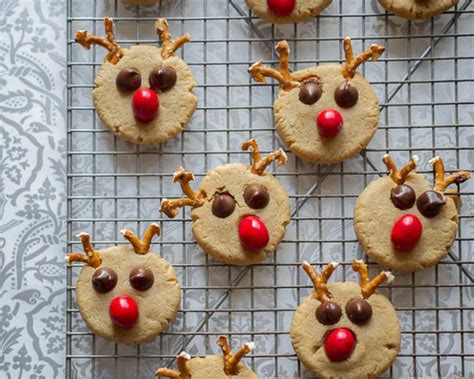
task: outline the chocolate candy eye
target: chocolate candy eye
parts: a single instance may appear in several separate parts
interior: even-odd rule
[[[371,318],[372,314],[372,308],[368,301],[364,299],[360,298],[355,298],[346,303],[345,311],[348,317],[353,323],[358,324],[363,324],[367,322]]]
[[[339,107],[344,108],[351,108],[357,103],[358,99],[358,90],[353,86],[346,81],[339,85],[336,89],[334,94],[335,100]]]
[[[256,209],[262,209],[266,207],[269,203],[270,197],[269,193],[266,187],[262,185],[250,185],[245,189],[244,194],[244,200],[251,208]]]
[[[175,84],[177,80],[177,76],[176,71],[174,68],[167,66],[164,67],[156,68],[152,70],[149,76],[149,80],[150,88],[158,92],[163,92],[168,90],[172,88]]]
[[[404,184],[401,184],[391,190],[391,200],[394,205],[401,210],[405,210],[410,208],[414,205],[416,198],[415,192],[412,187]]]
[[[443,196],[440,192],[429,190],[420,195],[417,201],[417,207],[420,213],[427,218],[431,218],[436,216],[441,210],[441,209],[446,203]]]
[[[141,86],[141,74],[137,69],[133,68],[126,68],[121,70],[118,74],[116,78],[116,86],[119,91],[124,92],[129,92],[134,91]]]
[[[312,78],[307,80],[303,82],[300,88],[299,95],[299,100],[303,103],[307,105],[311,105],[318,101],[322,94],[322,89],[321,85],[317,79]]]
[[[95,290],[100,293],[105,293],[109,292],[116,286],[117,280],[117,275],[114,270],[104,267],[102,268],[97,268],[93,275],[91,279],[92,285]]]
[[[217,217],[221,218],[225,218],[229,216],[234,212],[236,204],[235,203],[235,199],[228,193],[217,194],[214,199],[212,205],[212,213]]]
[[[342,313],[340,306],[336,303],[331,301],[326,301],[321,303],[316,310],[316,317],[319,322],[324,325],[332,325],[336,323],[340,320]]]
[[[153,273],[149,268],[143,267],[137,267],[132,270],[129,275],[129,282],[133,288],[139,291],[144,291],[148,289],[153,285],[154,281],[154,277]]]

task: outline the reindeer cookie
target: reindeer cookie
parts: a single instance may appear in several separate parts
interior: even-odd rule
[[[85,264],[80,273],[76,286],[77,302],[81,315],[88,326],[94,333],[114,342],[126,344],[136,344],[148,341],[160,333],[166,328],[177,313],[180,302],[180,286],[177,280],[175,271],[171,264],[149,249],[152,237],[161,233],[158,225],[152,223],[143,236],[143,240],[139,240],[130,230],[121,231],[133,247],[117,246],[98,251],[94,249],[90,243],[89,235],[85,233],[79,235],[86,254],[72,253],[66,256],[68,263],[81,262]]]
[[[289,46],[285,40],[280,42],[275,46],[280,58],[280,71],[262,65],[261,60],[250,67],[249,72],[256,81],[265,83],[265,77],[272,77],[280,83],[280,91],[274,103],[274,112],[277,132],[287,147],[296,155],[302,159],[314,163],[334,163],[342,161],[355,155],[365,148],[377,130],[379,117],[379,107],[376,95],[368,81],[356,72],[357,66],[370,59],[376,60],[384,51],[383,46],[373,45],[357,57],[353,57],[351,38],[345,37],[344,44],[346,59],[345,65],[331,64],[322,65],[290,73],[288,65]]]
[[[178,371],[165,368],[158,369],[155,374],[157,376],[179,379],[206,379],[210,378],[215,379],[241,378],[254,379],[258,378],[254,372],[243,365],[240,361],[244,356],[256,348],[255,343],[249,342],[244,344],[237,353],[233,354],[228,344],[226,336],[220,336],[217,342],[223,352],[223,356],[212,355],[201,358],[191,358],[189,354],[182,352],[176,357],[177,361]]]
[[[314,290],[296,309],[290,331],[291,341],[298,357],[306,367],[315,373],[318,378],[374,378],[380,375],[393,363],[400,349],[400,327],[394,307],[386,297],[374,290],[382,283],[393,281],[393,276],[388,272],[382,272],[369,282],[367,265],[361,261],[355,260],[352,265],[354,271],[360,274],[360,285],[353,282],[326,283],[338,264],[333,262],[326,266],[321,275],[307,262],[303,262],[303,268],[313,282]]]
[[[196,84],[193,74],[185,62],[173,53],[191,39],[188,33],[172,42],[168,29],[168,22],[164,19],[158,19],[155,24],[156,30],[162,41],[161,48],[148,45],[138,45],[125,49],[120,47],[116,41],[113,32],[113,20],[105,17],[104,22],[106,37],[91,35],[86,31],[78,31],[75,40],[88,50],[93,43],[103,47],[109,51],[105,58],[105,62],[100,68],[96,78],[93,96],[96,112],[103,123],[118,137],[130,142],[141,144],[161,143],[177,135],[189,121],[197,106],[197,98],[192,91]]]
[[[271,23],[295,23],[314,17],[325,9],[333,0],[246,0],[248,7],[259,17]]]
[[[227,164],[211,170],[202,181],[198,190],[194,192],[188,183],[195,178],[193,174],[180,167],[174,175],[174,182],[179,181],[186,198],[174,200],[164,199],[159,210],[170,217],[176,217],[178,207],[191,206],[192,230],[197,242],[206,253],[221,261],[236,265],[249,265],[262,261],[275,250],[285,234],[286,226],[290,220],[290,206],[287,192],[279,180],[269,173],[265,172],[266,167],[276,158],[281,165],[287,161],[285,153],[280,149],[262,158],[256,141],[252,139],[243,143],[241,148],[245,151],[252,149],[252,165],[237,163]]]
[[[379,0],[379,3],[388,11],[392,12],[401,17],[416,20],[430,18],[438,15],[458,4],[459,0]]]
[[[436,176],[433,190],[423,175],[414,172],[418,158],[414,156],[399,172],[390,154],[382,158],[389,171],[389,176],[380,178],[369,184],[360,195],[355,205],[354,226],[358,239],[368,256],[382,266],[401,272],[414,272],[435,265],[446,255],[456,236],[458,221],[458,213],[454,196],[445,196],[445,189],[453,183],[459,184],[469,179],[471,175],[469,172],[458,172],[446,177],[443,161],[437,156],[430,161],[434,166]]]

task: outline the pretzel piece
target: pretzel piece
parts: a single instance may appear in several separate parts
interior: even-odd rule
[[[279,70],[263,65],[261,60],[258,61],[251,66],[248,70],[250,74],[257,82],[266,83],[265,77],[270,77],[278,81],[282,90],[288,91],[299,86],[298,82],[292,79],[289,69],[289,64],[288,60],[289,54],[289,46],[287,40],[283,40],[278,42],[275,49],[279,56],[280,66]]]
[[[323,271],[320,277],[314,267],[310,265],[307,261],[304,261],[302,265],[303,268],[313,283],[314,288],[313,297],[317,298],[320,302],[324,302],[328,301],[332,298],[327,287],[327,283],[330,277],[339,264],[336,262],[332,262],[327,265],[323,270]]]
[[[152,238],[156,235],[160,235],[160,228],[157,224],[153,223],[147,228],[141,240],[131,231],[127,229],[121,231],[124,237],[130,242],[134,249],[135,253],[140,254],[145,254],[149,251]]]
[[[95,250],[90,242],[90,238],[89,234],[85,233],[80,233],[78,237],[80,238],[84,250],[86,254],[78,253],[71,253],[67,254],[65,259],[68,264],[75,262],[81,262],[91,267],[95,268],[99,267],[102,263],[102,259],[100,255],[99,251]]]
[[[169,24],[165,18],[159,18],[155,23],[155,28],[162,42],[162,46],[161,53],[163,59],[166,59],[174,55],[175,52],[183,45],[191,40],[191,37],[189,33],[184,34],[173,41],[169,32]]]
[[[252,150],[252,172],[258,175],[262,175],[269,164],[275,160],[277,160],[279,165],[284,165],[287,161],[287,156],[285,152],[281,148],[267,155],[266,157],[262,158],[258,144],[256,139],[251,139],[242,143],[242,150],[245,151]]]
[[[465,182],[471,178],[471,173],[467,171],[462,171],[453,173],[446,178],[444,164],[442,158],[436,156],[428,162],[433,165],[435,172],[435,181],[434,190],[440,192],[444,192],[449,185],[454,184],[459,184]]]
[[[91,35],[85,30],[79,30],[76,34],[75,41],[87,49],[90,49],[91,45],[95,44],[105,48],[109,51],[104,59],[114,65],[120,61],[124,54],[123,50],[116,41],[113,30],[113,26],[114,24],[112,19],[107,16],[104,20],[105,37],[101,37],[96,35]]]
[[[393,281],[395,276],[390,272],[384,271],[379,274],[371,280],[369,281],[368,271],[368,267],[363,261],[355,259],[352,264],[352,268],[354,271],[359,273],[360,279],[361,293],[365,299],[369,298],[381,284],[385,282],[389,283]]]
[[[241,348],[234,354],[233,354],[231,349],[225,336],[219,336],[217,343],[221,348],[223,352],[224,358],[224,373],[227,375],[237,375],[238,373],[237,369],[239,363],[243,357],[251,351],[255,350],[256,346],[254,342],[250,342],[243,344]]]
[[[386,166],[389,172],[391,178],[395,183],[399,185],[404,183],[410,173],[415,170],[419,161],[419,157],[415,155],[412,156],[407,164],[399,171],[397,168],[395,163],[393,159],[388,153],[383,156],[383,162]]]
[[[191,375],[189,370],[187,367],[187,362],[191,359],[190,355],[183,351],[177,356],[176,356],[178,371],[166,368],[160,368],[155,372],[155,376],[164,376],[173,379],[191,379]]]
[[[345,54],[345,58],[346,62],[342,70],[342,74],[347,80],[351,79],[355,76],[357,67],[370,59],[374,61],[378,59],[382,55],[385,50],[383,46],[372,44],[371,46],[356,57],[354,57],[351,39],[350,37],[345,37],[343,43],[344,50]]]

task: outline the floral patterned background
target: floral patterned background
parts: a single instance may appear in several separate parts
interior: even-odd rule
[[[65,170],[65,116],[66,112],[65,87],[65,2],[60,0],[37,1],[19,0],[1,0],[0,5],[0,251],[0,373],[1,377],[41,379],[61,376],[64,364],[65,336],[65,269],[62,257],[66,247]]]
[[[448,167],[474,168],[473,108],[455,105],[472,103],[474,70],[473,4],[463,0],[458,7],[468,10],[453,24],[456,13],[450,12],[433,21],[410,23],[397,17],[385,17],[376,0],[334,1],[321,18],[298,25],[272,27],[257,19],[248,22],[244,0],[165,0],[148,7],[123,6],[119,0],[71,0],[71,15],[82,19],[71,21],[70,33],[82,28],[102,30],[101,16],[129,17],[117,23],[117,37],[129,44],[138,39],[154,44],[153,18],[159,15],[169,17],[173,34],[191,32],[194,41],[180,52],[191,67],[198,81],[199,106],[189,127],[179,136],[160,146],[136,147],[113,138],[94,115],[90,94],[95,71],[105,55],[101,49],[85,50],[75,44],[71,45],[69,153],[66,157],[66,0],[0,0],[0,299],[0,378],[63,378],[68,350],[67,373],[74,378],[150,377],[160,364],[174,364],[169,357],[184,347],[195,355],[217,352],[214,341],[217,334],[231,330],[233,346],[253,338],[259,346],[254,358],[245,360],[262,376],[311,376],[296,359],[287,334],[293,309],[311,289],[297,264],[304,259],[314,262],[333,260],[348,262],[363,255],[355,240],[352,223],[353,202],[364,186],[384,170],[379,160],[384,151],[391,150],[399,163],[415,152],[421,156],[423,171],[433,153],[445,155]],[[288,37],[298,68],[341,58],[341,47],[334,39],[348,34],[386,45],[385,61],[364,65],[365,74],[373,83],[383,108],[380,128],[365,154],[333,167],[309,165],[291,156],[288,164],[275,172],[288,188],[294,216],[285,238],[274,257],[250,269],[228,267],[208,258],[194,242],[188,210],[172,222],[158,215],[157,208],[162,197],[179,195],[179,189],[171,183],[171,176],[178,163],[185,163],[200,180],[211,167],[230,161],[248,162],[248,155],[238,153],[239,143],[253,133],[266,152],[281,146],[274,132],[271,107],[276,88],[250,84],[245,68],[260,57],[272,61],[274,41]],[[90,334],[77,312],[73,287],[80,266],[72,268],[67,282],[63,257],[66,252],[66,225],[71,249],[79,249],[75,235],[82,230],[90,232],[98,247],[124,242],[117,231],[125,227],[143,230],[150,221],[160,221],[163,232],[153,249],[175,265],[183,288],[182,310],[169,330],[152,343],[136,347],[116,346]],[[402,351],[388,375],[401,376],[474,375],[474,343],[469,334],[458,331],[474,329],[472,265],[474,222],[472,215],[473,183],[462,187],[465,194],[459,239],[440,266],[414,275],[398,275],[393,289],[385,291],[397,308],[402,327]],[[335,279],[356,279],[347,266],[336,274]],[[66,201],[66,161],[68,168],[70,201]],[[66,284],[70,284],[70,301],[66,307]],[[397,87],[409,71],[408,83]],[[356,38],[356,49],[363,47]],[[209,312],[218,305],[220,312]],[[145,19],[135,24],[134,17]],[[457,77],[457,87],[450,82]]]

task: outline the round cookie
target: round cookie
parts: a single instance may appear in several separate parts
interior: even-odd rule
[[[193,175],[180,167],[174,176],[174,182],[179,181],[187,198],[172,200],[163,199],[160,211],[171,217],[177,216],[177,208],[187,205],[192,207],[191,217],[193,234],[201,248],[216,259],[233,265],[250,265],[264,260],[270,254],[274,252],[285,234],[286,226],[290,220],[290,206],[287,192],[279,180],[265,170],[266,166],[276,159],[282,164],[286,162],[286,156],[281,149],[271,153],[267,157],[262,158],[255,140],[249,140],[242,145],[244,150],[253,149],[252,156],[253,162],[252,166],[240,163],[227,164],[211,170],[202,181],[198,191],[193,191],[189,185],[189,181],[193,180]]]
[[[360,272],[361,285],[351,282],[339,282],[325,285],[337,263],[331,263],[326,267],[321,276],[306,262],[302,265],[314,283],[315,289],[296,309],[291,325],[290,336],[295,351],[302,363],[319,378],[375,378],[382,374],[393,363],[400,349],[400,328],[395,309],[389,300],[374,289],[384,281],[392,281],[393,275],[383,272],[369,282],[366,265],[360,261],[353,261],[353,269]]]
[[[384,155],[384,162],[388,168],[390,176],[380,178],[369,184],[360,195],[356,202],[354,216],[354,228],[359,241],[368,256],[380,265],[395,271],[406,272],[419,271],[436,264],[446,255],[456,236],[458,224],[458,214],[454,197],[443,195],[446,187],[454,183],[460,183],[470,178],[470,172],[458,172],[445,178],[444,167],[441,159],[437,157],[432,160],[436,174],[436,182],[433,190],[424,176],[415,172],[417,157],[413,157],[405,167],[398,171],[390,155]],[[408,217],[410,222],[413,218],[417,224],[402,230],[403,234],[401,243],[394,234],[400,227],[400,221]],[[413,235],[412,231],[418,225],[418,220],[422,227],[411,242],[405,240]],[[439,197],[440,202],[433,201],[433,196]]]
[[[265,76],[273,77],[280,82],[280,91],[274,103],[274,110],[276,129],[284,144],[297,156],[312,163],[337,163],[360,153],[368,144],[377,130],[379,118],[379,105],[375,92],[367,80],[355,71],[358,65],[369,59],[377,59],[384,50],[381,46],[373,45],[356,58],[353,57],[350,38],[346,37],[344,43],[347,63],[343,65],[332,64],[322,65],[290,73],[288,69],[288,60],[289,48],[286,41],[278,42],[276,49],[280,56],[280,71],[264,66],[259,61],[249,69],[250,74],[259,82],[265,82]]]
[[[388,11],[392,12],[398,16],[409,19],[416,20],[431,18],[440,14],[459,3],[459,0],[379,0],[379,3]]]
[[[296,23],[314,17],[325,9],[333,0],[285,0],[289,5],[285,6],[282,14],[282,7],[272,7],[272,0],[246,0],[247,6],[259,17],[268,22],[275,23]]]
[[[133,247],[117,246],[98,251],[93,249],[89,241],[89,236],[84,233],[80,235],[86,255],[76,253],[68,254],[67,259],[69,263],[77,261],[85,263],[79,275],[76,286],[77,302],[81,314],[88,327],[96,334],[115,343],[136,344],[148,341],[162,332],[169,324],[175,316],[178,310],[180,302],[180,286],[177,280],[176,273],[172,265],[157,254],[148,250],[152,236],[159,233],[159,227],[153,223],[145,234],[142,242],[133,233],[127,230],[123,232],[125,237],[132,243]]]
[[[200,358],[193,358],[187,353],[183,352],[176,357],[177,361],[178,371],[165,368],[158,369],[155,374],[157,376],[173,378],[182,378],[205,379],[209,378],[218,379],[238,378],[257,379],[257,375],[251,370],[239,362],[246,354],[255,349],[256,345],[252,342],[244,344],[238,352],[233,354],[229,346],[225,336],[220,336],[218,342],[223,351],[223,356],[211,355]]]
[[[182,45],[190,39],[190,35],[185,35],[171,42],[166,19],[157,19],[156,28],[162,40],[162,48],[149,45],[137,45],[125,50],[119,47],[113,36],[113,23],[111,19],[105,18],[106,38],[89,35],[86,31],[78,31],[75,41],[88,48],[94,43],[102,45],[106,43],[110,52],[98,72],[93,93],[94,104],[98,116],[111,132],[120,138],[133,143],[144,144],[161,143],[179,134],[190,120],[197,106],[197,97],[192,91],[196,83],[190,68],[181,58],[174,56],[174,52]]]

